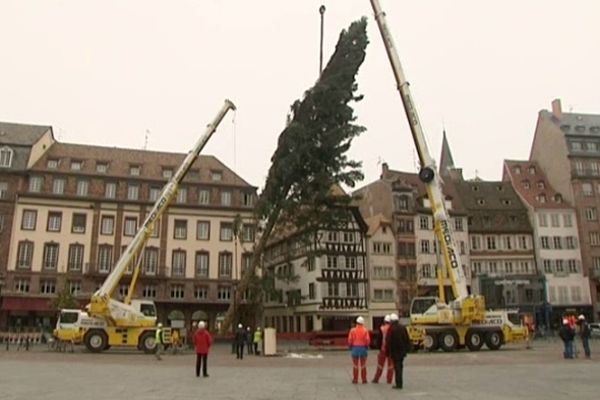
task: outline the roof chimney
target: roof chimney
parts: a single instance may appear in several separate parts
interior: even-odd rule
[[[562,110],[561,103],[560,99],[554,99],[552,102],[552,113],[555,118],[559,120],[561,119],[562,115]]]
[[[389,167],[387,163],[385,162],[383,163],[382,164],[382,168],[381,179],[385,179],[389,171]]]

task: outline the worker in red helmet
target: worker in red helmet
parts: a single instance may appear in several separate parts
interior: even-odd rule
[[[351,350],[351,353],[353,365],[353,378],[352,383],[357,385],[359,371],[360,370],[361,379],[363,384],[367,384],[367,373],[366,364],[368,347],[370,343],[370,336],[368,331],[364,326],[364,318],[360,315],[356,320],[356,326],[349,331],[348,338],[348,344]]]
[[[377,369],[374,377],[371,383],[378,383],[383,371],[387,360],[387,371],[386,380],[388,384],[391,384],[394,376],[394,365],[391,357],[387,356],[386,352],[387,338],[387,334],[390,327],[390,315],[385,315],[383,324],[380,326],[381,336],[381,341],[380,350],[377,356]]]

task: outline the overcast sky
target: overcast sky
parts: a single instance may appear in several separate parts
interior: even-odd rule
[[[352,158],[362,161],[367,183],[378,178],[382,160],[395,169],[415,171],[415,152],[394,80],[368,0],[101,0],[0,0],[0,121],[52,125],[58,141],[142,149],[145,133],[149,129],[148,149],[186,153],[228,97],[238,106],[235,122],[225,120],[203,153],[217,156],[250,183],[261,188],[290,104],[315,82],[318,72],[320,5],[325,4],[325,61],[330,57],[340,31],[362,15],[369,17],[367,57],[358,76],[359,91],[366,97],[355,107],[360,123],[369,130],[353,143]],[[466,177],[500,179],[502,159],[527,159],[539,109],[549,109],[553,98],[561,98],[564,111],[600,113],[600,2],[596,0],[487,0],[381,0],[434,157],[438,159],[443,128],[447,131],[456,164],[464,168]]]

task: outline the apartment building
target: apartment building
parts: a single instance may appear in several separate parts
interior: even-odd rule
[[[563,315],[567,312],[592,314],[589,279],[583,273],[579,242],[576,211],[550,184],[543,171],[536,162],[506,160],[504,163],[503,180],[511,183],[528,210],[530,221],[534,231],[535,248],[538,271],[544,274],[546,285],[545,301],[549,305],[540,311],[536,317],[537,323],[547,326],[558,326]]]
[[[51,129],[31,144],[30,159],[23,171],[0,170],[0,184],[7,187],[6,207],[12,207],[10,237],[4,244],[7,254],[1,312],[2,327],[26,327],[51,326],[55,316],[48,303],[62,289],[67,288],[84,306],[102,283],[145,219],[164,186],[182,162],[184,154],[61,143],[53,140]],[[255,231],[252,215],[257,190],[213,156],[199,156],[181,185],[174,203],[161,217],[139,260],[142,272],[136,288],[135,297],[153,299],[157,305],[159,320],[183,327],[189,325],[192,319],[206,319],[212,329],[229,305],[235,283],[245,264],[249,262]],[[114,296],[126,297],[131,278],[132,264]],[[17,145],[9,140],[10,135],[0,135],[2,149],[12,149]],[[241,220],[239,234],[234,238],[234,220]],[[25,131],[36,129],[28,126],[19,126]]]
[[[358,315],[366,316],[368,311],[367,248],[366,236],[368,228],[356,206],[348,206],[336,211],[345,214],[335,230],[320,228],[304,231],[290,230],[279,234],[266,246],[263,261],[263,274],[273,282],[273,287],[264,304],[264,325],[274,327],[281,333],[323,331],[343,331],[349,329]]]
[[[600,319],[600,222],[597,217],[600,206],[600,114],[590,114],[563,112],[560,100],[553,100],[551,111],[543,110],[539,112],[529,160],[534,161],[544,170],[549,183],[564,197],[565,201],[575,207],[580,241],[583,274],[590,279],[590,289],[595,320]]]

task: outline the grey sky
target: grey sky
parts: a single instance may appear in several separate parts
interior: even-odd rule
[[[367,182],[378,178],[381,159],[395,169],[415,171],[414,147],[368,0],[189,0],[185,1],[131,0],[0,0],[0,117],[2,121],[52,125],[59,141],[137,148],[143,147],[145,130],[150,130],[148,149],[186,152],[221,106],[224,98],[231,98],[238,107],[235,126],[227,119],[204,151],[222,159],[248,181],[261,188],[290,104],[315,82],[318,73],[319,5],[326,5],[325,60],[332,53],[339,31],[363,15],[369,16],[370,45],[358,79],[359,90],[366,98],[356,106],[359,122],[369,129],[354,143],[351,155],[362,162]],[[497,1],[465,0],[381,0],[434,155],[438,159],[443,125],[447,130],[456,163],[464,167],[466,176],[472,177],[477,169],[481,178],[499,179],[503,158],[527,159],[539,109],[549,108],[552,99],[561,97],[565,111],[600,113],[600,1],[512,0]]]

